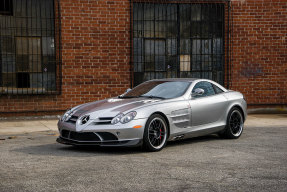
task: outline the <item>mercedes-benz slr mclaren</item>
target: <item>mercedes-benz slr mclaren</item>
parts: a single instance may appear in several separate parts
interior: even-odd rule
[[[243,95],[238,92],[226,89],[219,84],[213,81],[205,79],[158,79],[145,82],[117,97],[107,99],[84,104],[75,107],[68,110],[61,118],[58,123],[58,127],[60,135],[57,139],[58,143],[73,145],[125,146],[140,146],[149,151],[159,151],[166,145],[167,141],[182,139],[211,134],[218,134],[222,137],[232,139],[238,139],[242,133],[245,119],[247,115],[246,112],[247,105]]]

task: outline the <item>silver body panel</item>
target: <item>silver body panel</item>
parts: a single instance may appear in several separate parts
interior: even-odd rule
[[[86,132],[98,134],[105,132],[111,133],[117,137],[117,141],[135,141],[123,145],[140,145],[143,137],[145,125],[149,117],[155,113],[160,113],[167,119],[169,126],[169,135],[168,140],[174,140],[180,138],[187,138],[219,132],[225,128],[227,117],[231,108],[235,106],[240,107],[246,120],[246,103],[241,93],[225,89],[224,87],[212,81],[204,79],[170,79],[170,81],[187,81],[191,82],[190,86],[182,96],[172,99],[164,99],[134,98],[128,99],[112,98],[85,104],[75,107],[72,110],[74,111],[73,115],[78,117],[76,122],[74,123],[59,120],[58,125],[59,131],[66,130],[78,133],[82,133]],[[201,81],[207,81],[212,83],[222,89],[224,92],[210,96],[198,98],[194,98],[191,96],[191,92],[195,84]],[[114,125],[104,122],[106,119],[110,119],[121,113],[125,114],[131,111],[136,111],[137,113],[136,117],[131,121],[125,124],[119,123]],[[90,119],[87,123],[83,125],[80,123],[81,117],[86,115],[90,115]],[[94,143],[101,145],[107,141],[102,140],[99,142]],[[143,126],[140,128],[132,128],[138,125]],[[60,142],[67,144],[74,144],[67,142]],[[118,143],[110,145],[119,145]],[[85,144],[85,142],[81,142],[81,144]]]

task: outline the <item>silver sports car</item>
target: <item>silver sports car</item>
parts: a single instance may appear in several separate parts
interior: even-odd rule
[[[166,145],[167,141],[175,140],[199,136],[216,133],[225,138],[235,139],[241,136],[243,129],[243,125],[246,118],[246,102],[242,94],[238,92],[226,89],[214,81],[203,79],[159,79],[145,82],[128,91],[124,94],[117,97],[84,104],[75,107],[67,111],[61,118],[58,123],[58,127],[60,135],[57,139],[58,142],[63,144],[78,145],[122,146],[142,146],[149,151],[159,151]]]

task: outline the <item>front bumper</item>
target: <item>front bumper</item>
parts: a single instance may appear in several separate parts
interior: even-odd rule
[[[142,144],[142,140],[144,131],[144,126],[146,122],[146,119],[137,119],[125,124],[118,124],[114,125],[110,124],[97,124],[92,121],[87,124],[88,125],[83,126],[79,126],[75,123],[59,121],[58,123],[58,127],[60,135],[57,139],[57,143],[58,142],[62,144],[75,145],[87,145],[110,146],[137,146]],[[136,125],[142,125],[142,128],[132,128]]]

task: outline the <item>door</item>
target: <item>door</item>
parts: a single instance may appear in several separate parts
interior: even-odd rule
[[[193,93],[196,88],[200,88],[204,90],[204,94],[196,96],[189,100],[190,105],[191,109],[191,123],[192,127],[194,127],[209,124],[218,121],[223,114],[225,110],[225,106],[227,101],[223,94],[216,94],[216,93],[212,84],[212,83],[205,81],[201,81],[196,84],[193,89],[192,91]]]

